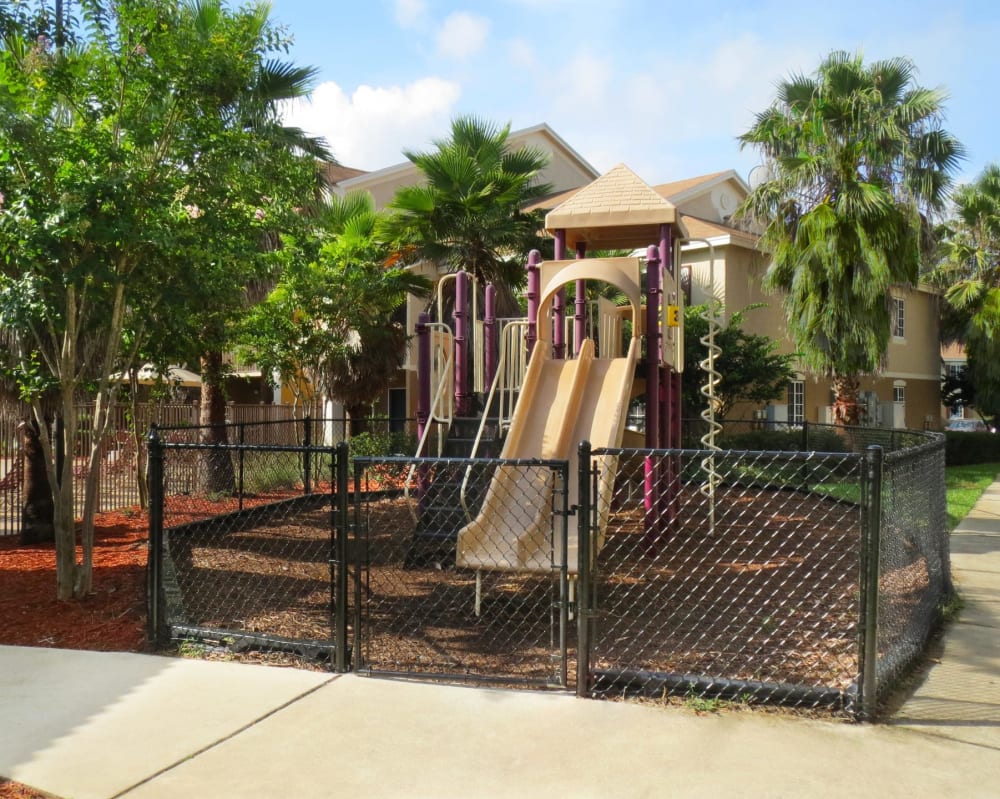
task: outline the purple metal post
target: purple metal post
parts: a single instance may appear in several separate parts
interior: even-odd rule
[[[586,332],[585,326],[586,310],[586,280],[577,280],[575,284],[574,342],[575,352],[581,351]],[[577,242],[576,255],[577,259],[582,259],[586,257],[587,242]]]
[[[467,416],[469,403],[468,378],[466,366],[467,362],[469,304],[468,291],[468,273],[461,271],[456,274],[455,291],[455,309],[453,314],[455,323],[454,350],[454,366],[456,415],[460,417]]]
[[[662,378],[663,392],[662,390],[663,404],[660,409],[661,425],[660,447],[680,447],[680,438],[674,438],[674,429],[675,425],[679,426],[680,420],[674,421],[674,396],[673,367],[667,367],[667,374]],[[670,225],[660,225],[660,274],[673,276],[674,270],[673,247],[673,231]],[[663,363],[664,331],[660,331],[660,363]],[[662,291],[663,297],[662,302],[667,303],[671,300]]]
[[[566,355],[565,332],[565,324],[566,294],[565,287],[561,287],[556,293],[553,298],[553,353],[555,358],[564,358]]]
[[[647,250],[646,289],[646,312],[645,327],[646,351],[646,448],[659,448],[662,444],[659,438],[660,425],[659,420],[660,397],[659,387],[660,339],[659,328],[661,287],[660,286],[660,264],[658,247],[650,245]]]
[[[565,319],[566,297],[565,288],[561,287],[553,298],[552,308],[554,328],[552,338],[554,358],[564,358],[566,354],[565,349]],[[560,229],[555,232],[554,253],[554,260],[565,260],[566,246],[566,229]]]
[[[492,385],[498,366],[498,344],[496,332],[495,302],[496,292],[494,284],[488,284],[485,290],[484,317],[485,357],[485,380],[487,385]]]
[[[424,432],[430,416],[431,392],[431,352],[430,331],[428,325],[430,318],[429,313],[420,313],[415,329],[417,340],[417,365],[418,377],[417,408],[416,412],[418,440],[422,440]],[[417,455],[424,456],[426,452],[421,452]]]
[[[660,369],[659,348],[660,260],[658,247],[650,245],[647,250],[645,335],[646,346],[646,446],[652,449],[659,448],[662,444],[660,437]],[[647,551],[654,553],[658,551],[661,528],[659,516],[659,494],[662,489],[659,456],[647,456],[644,462],[644,541]]]
[[[537,317],[539,308],[540,282],[540,274],[539,265],[542,260],[539,250],[533,250],[528,254],[527,271],[527,288],[526,292],[527,302],[528,330],[526,340],[527,354],[530,359],[537,339]]]

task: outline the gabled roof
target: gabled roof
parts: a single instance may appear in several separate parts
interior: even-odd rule
[[[560,150],[586,174],[593,179],[600,173],[576,151],[545,122],[530,127],[509,132],[508,144],[515,148],[519,147],[534,134],[540,134],[549,140],[555,149]],[[355,170],[356,174],[338,181],[339,188],[348,191],[359,188],[367,188],[369,185],[409,173],[417,176],[420,170],[409,160],[369,172]],[[404,178],[403,183],[407,182]]]
[[[658,195],[676,205],[680,204],[691,197],[703,193],[712,187],[730,180],[734,180],[749,194],[750,188],[735,170],[731,169],[685,179],[656,185],[651,187]],[[584,188],[575,188],[544,197],[525,208],[529,211],[539,209],[553,209],[568,200]]]
[[[682,180],[657,185],[653,187],[655,191],[675,204],[679,204],[694,194],[699,194],[715,185],[731,180],[736,180],[747,193],[751,190],[735,170],[730,169]]]
[[[324,178],[329,185],[336,185],[342,182],[368,173],[363,170],[336,164],[327,164],[323,166]]]
[[[687,231],[688,239],[704,239],[711,240],[725,237],[729,242],[743,245],[751,248],[755,246],[759,237],[751,233],[744,231],[716,222],[705,220],[686,214],[680,214],[680,218]],[[717,245],[720,242],[713,242]]]
[[[672,203],[662,197],[625,165],[619,164],[596,180],[576,192],[546,215],[545,228],[552,235],[558,230],[566,230],[568,247],[584,241],[590,249],[599,249],[639,246],[635,243],[659,239],[660,225],[673,225],[678,223],[677,209]]]

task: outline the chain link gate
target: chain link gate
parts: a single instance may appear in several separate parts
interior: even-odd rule
[[[164,646],[172,642],[197,650],[257,654],[268,662],[317,661],[343,672],[348,664],[343,632],[346,603],[338,590],[345,581],[340,573],[347,505],[341,487],[346,485],[347,449],[298,446],[202,444],[177,435],[173,441],[162,441],[154,427],[149,442],[150,528],[148,580],[149,637]]]
[[[571,683],[570,654],[574,636],[570,616],[571,577],[575,574],[576,546],[568,538],[568,463],[564,461],[355,457],[349,561],[353,670],[363,673],[567,688]]]

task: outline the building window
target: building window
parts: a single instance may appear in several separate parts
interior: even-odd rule
[[[965,368],[965,364],[961,362],[948,362],[946,365],[946,377],[955,380],[961,380],[964,374]]]
[[[804,420],[804,381],[795,380],[789,383],[788,396],[788,422],[791,424],[802,424]]]
[[[893,385],[893,402],[897,404],[901,404],[905,403],[905,385]]]
[[[905,302],[902,298],[892,297],[892,337],[901,338],[905,337]]]

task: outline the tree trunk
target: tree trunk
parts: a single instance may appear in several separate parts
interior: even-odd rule
[[[199,441],[204,444],[229,444],[226,423],[226,405],[223,381],[223,364],[221,352],[211,352],[203,355],[201,359],[202,374]],[[235,473],[230,452],[224,449],[208,449],[201,451],[199,474],[199,489],[204,493],[231,494],[235,491]]]
[[[834,418],[836,424],[846,426],[857,426],[861,424],[862,418],[862,407],[859,402],[858,395],[861,381],[857,375],[833,375],[833,387],[835,395],[834,406]]]
[[[350,435],[353,436],[368,432],[370,427],[368,423],[371,409],[368,404],[353,404],[344,408],[350,418]]]
[[[55,539],[53,496],[46,466],[44,450],[39,439],[39,428],[37,423],[32,417],[23,421],[19,426],[22,438],[23,498],[20,540],[23,544],[52,543]]]

